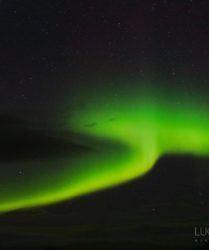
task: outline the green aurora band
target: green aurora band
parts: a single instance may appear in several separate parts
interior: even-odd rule
[[[85,104],[83,108],[76,109],[68,114],[70,118],[67,122],[69,130],[75,133],[75,142],[86,145],[94,150],[76,157],[29,161],[22,163],[13,163],[12,168],[23,169],[24,175],[18,177],[8,172],[7,176],[1,174],[0,181],[1,186],[0,193],[0,213],[18,209],[45,205],[69,199],[124,183],[139,177],[151,170],[160,157],[170,154],[191,154],[197,156],[209,156],[209,121],[208,110],[209,106],[201,94],[201,101],[198,94],[191,96],[175,91],[168,90],[160,91],[143,89],[132,91],[124,89],[115,94],[114,90],[98,89],[94,91],[96,94],[86,91],[75,98],[74,105],[90,100],[90,104]],[[12,166],[2,162],[0,167],[7,168]],[[43,171],[36,170],[36,165]]]

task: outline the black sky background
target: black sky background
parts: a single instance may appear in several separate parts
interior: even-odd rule
[[[209,41],[208,22],[208,1],[185,0],[181,1],[110,1],[70,1],[62,0],[58,1],[24,0],[9,0],[1,2],[0,9],[0,56],[0,83],[0,106],[1,112],[22,112],[31,113],[35,116],[41,117],[53,115],[54,110],[64,96],[65,92],[79,91],[79,85],[86,84],[88,78],[98,75],[102,77],[116,75],[120,78],[124,76],[132,78],[136,76],[156,75],[156,86],[161,79],[172,85],[177,76],[183,80],[179,84],[198,84],[198,88],[206,88],[208,84],[208,70],[209,56],[208,45]]]
[[[0,5],[0,130],[1,142],[0,161],[4,163],[57,155],[62,156],[71,149],[78,153],[88,150],[63,139],[59,133],[52,139],[51,128],[57,112],[63,113],[67,107],[62,106],[63,100],[75,95],[92,79],[98,76],[102,79],[114,77],[132,79],[139,76],[145,78],[151,74],[155,80],[156,89],[161,81],[174,88],[183,85],[185,90],[192,86],[207,93],[209,86],[209,2],[205,0],[129,0],[82,0],[78,1],[64,0],[1,0]],[[170,242],[170,234],[173,241],[187,243],[193,246],[193,225],[206,225],[208,221],[209,206],[208,199],[208,159],[200,159],[189,156],[179,157],[169,156],[160,160],[149,174],[134,182],[72,201],[38,209],[8,214],[0,217],[0,238],[3,247],[29,247],[37,245],[56,246],[65,246],[71,243],[69,236],[76,225],[77,235],[71,239],[77,242],[98,239],[105,242],[118,241],[126,237],[134,241],[141,240],[145,237],[153,239],[154,243],[165,238],[164,246]],[[39,123],[47,129],[43,132],[33,131]],[[131,83],[121,81],[120,85],[127,85]],[[15,143],[20,142],[18,151]],[[93,82],[91,87],[99,83]]]

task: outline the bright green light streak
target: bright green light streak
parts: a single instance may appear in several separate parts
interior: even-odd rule
[[[20,166],[22,168],[39,169],[44,165],[55,166],[53,171],[48,171],[47,175],[40,174],[34,180],[33,171],[29,174],[22,178],[22,183],[18,181],[14,183],[10,179],[6,180],[8,186],[5,192],[0,192],[0,211],[3,212],[29,207],[44,205],[72,198],[121,184],[143,175],[149,171],[160,157],[166,154],[193,154],[199,156],[205,156],[209,155],[209,124],[208,111],[200,101],[198,103],[191,99],[182,97],[176,103],[171,97],[171,100],[165,98],[160,93],[155,96],[144,93],[133,92],[129,93],[125,93],[115,97],[115,95],[100,93],[91,98],[91,104],[82,110],[74,112],[69,123],[70,130],[91,138],[91,142],[86,141],[85,144],[89,145],[98,150],[94,153],[90,153],[73,159],[58,159],[54,161],[50,160],[42,162],[29,162],[25,163]],[[91,143],[95,138],[95,143]]]

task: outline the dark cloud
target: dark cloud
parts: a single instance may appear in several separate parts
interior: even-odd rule
[[[37,159],[49,157],[58,157],[71,156],[79,153],[86,152],[90,150],[86,147],[76,144],[72,141],[70,132],[63,132],[52,130],[41,129],[36,127],[29,122],[22,120],[17,117],[4,114],[0,116],[0,136],[1,140],[0,151],[0,162],[21,161],[32,159]]]

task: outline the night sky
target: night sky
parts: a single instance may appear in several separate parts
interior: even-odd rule
[[[0,191],[0,246],[13,248],[34,246],[41,247],[66,247],[72,244],[84,244],[86,250],[86,242],[96,242],[100,248],[117,249],[110,244],[125,242],[128,250],[134,248],[133,243],[141,246],[180,247],[202,246],[209,241],[209,237],[195,238],[194,227],[209,227],[209,159],[209,69],[209,2],[205,0],[76,0],[0,0]]]
[[[46,116],[53,115],[58,105],[61,112],[63,107],[61,103],[64,97],[70,102],[68,94],[79,91],[80,87],[87,84],[87,80],[93,81],[93,77],[108,78],[116,77],[120,79],[124,77],[129,78],[153,76],[156,80],[155,84],[158,89],[157,82],[164,80],[168,86],[178,79],[177,85],[185,85],[185,89],[190,89],[190,85],[194,82],[201,88],[208,88],[208,45],[209,41],[208,32],[208,1],[100,1],[23,1],[1,1],[1,22],[0,26],[1,38],[0,48],[1,58],[1,113],[12,113],[20,112],[33,113],[33,117],[41,115]],[[121,84],[130,84],[119,82],[118,90]],[[99,84],[95,81],[95,85]]]

